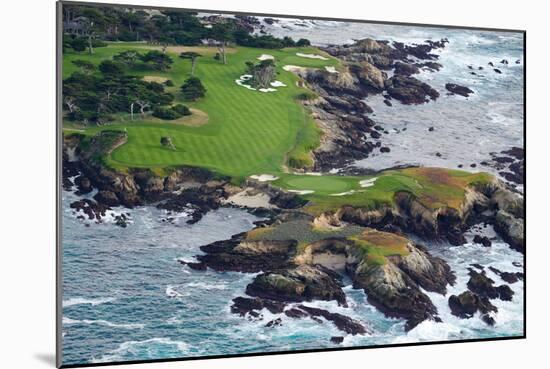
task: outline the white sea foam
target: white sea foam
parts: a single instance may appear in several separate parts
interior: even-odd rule
[[[81,320],[77,320],[66,317],[63,317],[62,321],[64,325],[71,325],[80,324],[91,325],[95,324],[114,328],[129,329],[143,329],[145,326],[145,324],[137,323],[115,323],[105,320],[91,320],[85,319]]]
[[[86,304],[94,306],[98,305],[115,301],[116,299],[111,297],[105,298],[90,298],[74,297],[63,301],[62,305],[64,306],[62,307],[68,307],[76,305],[84,305]]]
[[[187,353],[189,349],[189,345],[183,341],[176,341],[163,337],[157,337],[140,341],[131,341],[123,342],[119,347],[100,358],[94,358],[91,363],[97,363],[119,361],[123,359],[126,355],[135,353],[142,349],[143,349],[149,352],[151,349],[151,345],[159,345],[172,346],[178,350],[181,354]],[[150,357],[152,359],[159,357]]]
[[[202,282],[192,282],[184,285],[187,288],[193,288],[207,290],[225,290],[227,287],[227,285],[222,283],[216,284],[210,284]]]
[[[173,298],[184,296],[182,294],[175,289],[175,286],[169,285],[166,288],[165,293],[168,297]]]

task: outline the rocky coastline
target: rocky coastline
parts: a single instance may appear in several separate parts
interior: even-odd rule
[[[475,224],[491,224],[501,238],[517,251],[525,253],[523,197],[502,181],[495,178],[490,182],[467,187],[459,208],[444,206],[429,208],[408,191],[395,193],[393,204],[370,208],[345,205],[334,211],[313,215],[304,211],[305,200],[299,196],[251,178],[238,186],[231,182],[231,178],[217,175],[205,169],[190,167],[173,168],[161,174],[146,169],[112,170],[101,159],[126,142],[127,133],[107,130],[92,138],[77,134],[65,135],[63,143],[63,187],[68,190],[75,188],[77,196],[94,193],[93,199],[85,198],[71,203],[70,207],[83,219],[101,222],[114,207],[129,209],[115,216],[115,224],[125,228],[133,207],[150,204],[171,214],[185,212],[189,214],[188,224],[196,223],[209,211],[225,206],[243,206],[230,200],[234,195],[251,191],[262,199],[261,206],[248,206],[249,211],[266,219],[257,222],[255,229],[201,247],[202,253],[192,262],[180,262],[195,270],[232,271],[257,274],[240,297],[232,299],[231,312],[252,320],[263,320],[263,309],[280,316],[267,322],[266,327],[282,325],[282,316],[333,324],[344,334],[369,334],[369,324],[338,313],[308,306],[311,301],[333,301],[343,307],[348,306],[343,288],[344,279],[351,280],[352,286],[365,292],[369,303],[387,316],[406,320],[405,330],[409,330],[426,320],[440,321],[437,309],[425,291],[446,295],[448,286],[455,284],[456,277],[446,261],[433,255],[414,239],[439,240],[458,246],[466,243],[465,232]],[[339,71],[301,69],[295,72],[316,97],[303,102],[323,132],[321,144],[314,152],[314,171],[327,172],[347,166],[355,160],[362,159],[374,150],[389,151],[381,142],[383,128],[370,117],[372,110],[363,100],[371,94],[381,94],[390,106],[394,99],[404,104],[423,104],[438,99],[439,92],[413,76],[421,69],[437,72],[441,67],[433,51],[445,47],[447,40],[410,45],[365,39],[351,45],[326,47],[323,51],[344,61]],[[491,314],[497,311],[491,299],[511,300],[514,293],[507,284],[495,286],[484,270],[471,269],[468,290],[447,300],[453,315],[466,319],[479,312],[487,325],[495,324]],[[329,234],[311,243],[290,237],[285,239],[253,238],[253,234],[296,221]],[[512,149],[493,156],[492,161],[484,164],[501,170],[505,179],[523,185],[524,158],[522,149]],[[508,283],[514,283],[523,278],[523,274],[491,270]],[[449,93],[467,96],[474,92],[466,87],[447,83]],[[490,248],[491,241],[479,238],[475,242]],[[354,234],[331,234],[351,228]],[[342,336],[331,339],[334,344],[342,343]]]

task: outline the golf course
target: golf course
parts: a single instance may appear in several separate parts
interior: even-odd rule
[[[296,85],[298,79],[293,73],[283,70],[284,65],[319,68],[339,65],[337,60],[326,56],[322,59],[300,57],[295,54],[321,54],[316,48],[291,48],[276,50],[240,47],[227,49],[228,64],[223,64],[213,58],[217,51],[216,47],[168,47],[167,54],[175,61],[169,70],[163,72],[138,69],[131,70],[132,74],[149,78],[170,79],[175,85],[165,89],[175,95],[175,101],[184,103],[208,116],[206,124],[192,125],[195,113],[174,123],[148,117],[136,121],[120,120],[111,122],[106,126],[94,126],[81,128],[84,134],[93,135],[106,128],[128,131],[128,142],[115,150],[106,160],[107,165],[120,169],[136,167],[147,168],[162,168],[181,165],[204,167],[222,174],[242,178],[255,173],[279,173],[288,161],[307,165],[312,163],[308,152],[318,145],[320,132],[306,110],[297,99],[307,90]],[[278,81],[286,85],[273,92],[261,92],[244,88],[235,82],[246,70],[245,61],[255,61],[264,54],[273,56],[276,64]],[[80,53],[69,51],[64,55],[63,76],[68,77],[77,69],[71,61],[84,59],[96,64],[109,59],[121,52],[131,50],[141,51],[156,48],[143,43],[111,43],[107,47],[97,48],[93,54]],[[207,91],[205,97],[195,102],[182,102],[178,87],[190,76],[191,62],[177,56],[184,51],[194,51],[203,55],[198,59],[195,75],[200,78]],[[159,142],[161,136],[170,136],[176,149],[172,150],[161,146]],[[71,132],[76,128],[69,124],[65,132]]]
[[[284,66],[315,68],[338,67],[340,62],[314,47],[274,49],[232,47],[227,49],[227,64],[221,63],[213,58],[218,49],[214,47],[192,47],[172,46],[165,51],[175,63],[165,71],[154,71],[137,67],[130,72],[149,81],[173,81],[173,86],[165,89],[174,95],[176,103],[185,103],[193,113],[173,121],[162,120],[149,115],[137,120],[130,120],[127,115],[119,114],[116,120],[104,125],[80,125],[66,121],[65,132],[69,134],[77,132],[91,137],[106,129],[127,132],[127,141],[101,159],[110,168],[124,172],[131,168],[147,168],[160,173],[178,166],[191,166],[205,168],[219,174],[229,176],[237,183],[253,175],[268,175],[272,177],[271,184],[295,193],[309,200],[308,211],[316,214],[337,209],[345,204],[371,208],[392,203],[396,192],[405,191],[415,194],[430,208],[442,206],[459,207],[463,199],[465,186],[475,182],[491,180],[489,175],[434,168],[393,170],[374,176],[343,176],[317,173],[313,175],[294,172],[290,163],[306,168],[312,164],[311,151],[317,147],[322,133],[299,99],[314,94],[304,87],[299,87],[298,77]],[[276,67],[276,78],[280,86],[268,92],[246,88],[235,82],[244,74],[246,61],[256,61],[263,56],[273,57]],[[139,52],[161,48],[143,43],[128,43],[116,42],[95,50],[93,54],[69,51],[64,55],[63,74],[65,78],[78,70],[72,61],[84,59],[95,64],[112,59],[114,55],[131,50]],[[184,101],[178,88],[191,74],[191,60],[179,58],[179,52],[200,52],[195,72],[206,88],[206,95],[196,101]],[[161,137],[170,137],[173,147],[165,147],[160,144]]]

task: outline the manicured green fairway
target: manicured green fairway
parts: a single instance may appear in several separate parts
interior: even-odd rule
[[[337,210],[344,206],[350,206],[374,209],[384,205],[392,205],[397,192],[405,191],[411,194],[426,207],[433,209],[446,206],[458,209],[464,200],[465,188],[471,184],[489,182],[493,177],[486,173],[471,173],[462,171],[439,168],[410,168],[399,170],[391,170],[380,173],[374,176],[363,176],[359,177],[326,175],[318,176],[287,174],[282,174],[280,178],[272,183],[276,186],[292,190],[305,190],[314,192],[300,195],[309,201],[306,210],[311,213],[316,214]],[[361,182],[369,179],[371,183]]]
[[[224,65],[212,58],[217,49],[202,48],[203,57],[198,60],[196,73],[207,89],[207,96],[197,102],[185,104],[208,113],[208,124],[198,127],[148,121],[116,122],[104,127],[91,127],[86,129],[86,134],[93,134],[104,128],[128,130],[128,142],[115,150],[106,162],[113,167],[164,167],[182,165],[191,165],[209,168],[220,173],[242,178],[254,173],[280,172],[286,161],[301,162],[309,160],[308,152],[319,141],[319,131],[302,105],[295,101],[296,95],[307,90],[296,86],[297,77],[281,68],[286,64],[313,67],[333,66],[338,64],[335,59],[323,60],[298,57],[296,52],[320,54],[319,50],[312,48],[294,48],[279,50],[271,50],[240,47],[228,54],[228,64]],[[246,71],[245,61],[255,61],[262,53],[275,56],[278,73],[277,79],[288,86],[279,88],[277,92],[264,93],[247,89],[236,84],[235,80]],[[76,70],[71,60],[82,59],[98,63],[124,50],[148,48],[145,44],[116,43],[104,48],[97,48],[94,54],[68,52],[64,56],[64,78]],[[176,95],[176,100],[180,100],[179,87],[189,75],[191,62],[179,58],[175,52],[180,49],[172,49],[173,66],[166,73],[147,70],[136,70],[131,72],[138,75],[159,76],[171,79],[176,85],[168,90]],[[161,136],[170,136],[177,150],[162,147],[159,142]]]

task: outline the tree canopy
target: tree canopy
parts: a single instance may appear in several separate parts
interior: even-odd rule
[[[181,87],[181,91],[185,100],[189,101],[193,101],[205,96],[206,90],[202,83],[200,79],[196,77],[189,77],[184,83]]]

